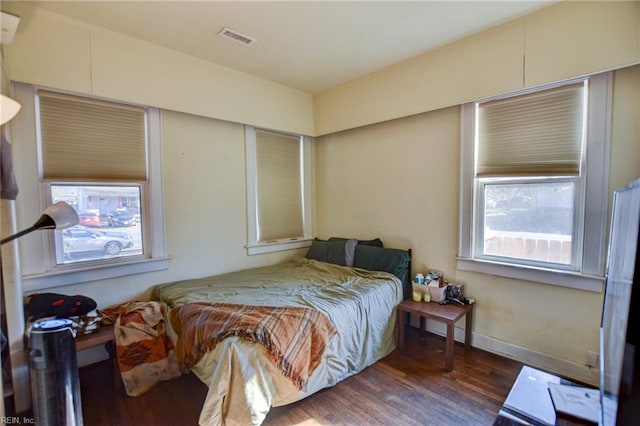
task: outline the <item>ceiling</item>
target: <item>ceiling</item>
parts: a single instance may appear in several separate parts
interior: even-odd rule
[[[552,2],[546,1],[285,1],[84,1],[32,1],[33,5],[137,38],[313,94],[349,81],[477,32],[527,14]],[[225,26],[257,40],[252,46],[245,46],[216,35]],[[3,9],[10,10],[12,2],[3,0]]]

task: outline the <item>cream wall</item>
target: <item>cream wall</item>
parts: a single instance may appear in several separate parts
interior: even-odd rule
[[[315,134],[320,135],[460,104],[471,100],[574,77],[630,65],[640,61],[640,2],[594,1],[565,1],[545,8],[519,19],[460,40],[315,95],[314,104]]]
[[[5,2],[1,8],[22,17],[15,40],[6,50],[9,76],[14,80],[75,91],[235,122],[310,135],[320,135],[403,117],[455,105],[475,99],[595,72],[626,66],[640,61],[640,1],[563,1],[516,20],[463,39],[315,95],[302,92],[183,54],[93,26],[18,2]]]
[[[460,114],[457,106],[327,135],[316,139],[316,162],[317,184],[316,230],[319,237],[352,236],[365,239],[380,236],[388,247],[413,248],[413,272],[426,271],[428,267],[442,269],[449,281],[463,283],[467,294],[477,299],[474,329],[474,345],[577,378],[592,382],[596,376],[584,366],[586,350],[598,351],[598,332],[602,300],[601,294],[456,270],[458,237]],[[638,128],[640,113],[640,66],[616,72],[614,79],[611,167],[610,187],[614,188],[640,176],[640,132]]]
[[[615,90],[612,102],[614,113],[612,120],[612,139],[614,143],[611,150],[610,188],[613,189],[640,176],[640,66],[636,66],[617,71],[615,75]]]
[[[20,16],[20,22],[13,44],[6,46],[7,71],[11,80],[62,89],[235,122],[308,135],[313,135],[312,95],[184,54],[39,9],[15,2],[3,2],[2,9]]]

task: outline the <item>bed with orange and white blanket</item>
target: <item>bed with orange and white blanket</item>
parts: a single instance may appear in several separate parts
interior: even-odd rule
[[[314,309],[298,307],[254,306],[220,303],[188,303],[171,310],[162,302],[149,301],[145,302],[130,302],[102,311],[102,315],[113,322],[118,366],[126,393],[130,396],[141,396],[160,381],[173,379],[188,371],[209,351],[225,338],[235,336],[262,345],[266,355],[298,389],[305,390],[310,375],[320,363],[329,339],[335,334],[335,328],[325,315]],[[167,333],[167,322],[171,323],[178,337],[174,345]]]
[[[209,388],[199,419],[200,425],[256,425],[263,422],[271,407],[295,402],[357,373],[387,355],[396,347],[395,330],[395,308],[403,297],[403,284],[393,274],[337,265],[305,258],[298,258],[281,264],[159,286],[154,291],[153,299],[169,307],[169,318],[166,323],[167,331],[181,365],[193,371]],[[222,324],[227,324],[239,311],[238,318],[253,318],[249,327],[254,332],[244,333],[241,328],[220,332]],[[303,319],[292,326],[279,322],[285,313]],[[259,328],[268,323],[272,326],[270,330]],[[273,315],[273,309],[281,311]]]

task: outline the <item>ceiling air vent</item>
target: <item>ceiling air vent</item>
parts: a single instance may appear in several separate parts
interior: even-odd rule
[[[244,45],[249,46],[253,44],[256,40],[254,38],[247,36],[229,28],[225,27],[217,34],[220,36],[234,41]]]

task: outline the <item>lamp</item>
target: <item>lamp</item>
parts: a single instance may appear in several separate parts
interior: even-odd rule
[[[0,240],[0,246],[15,239],[36,230],[47,229],[65,229],[73,226],[77,224],[79,220],[75,209],[65,202],[60,201],[46,208],[41,216],[34,225],[17,233]]]
[[[0,125],[3,125],[10,120],[17,114],[21,107],[19,103],[11,98],[0,93]]]

